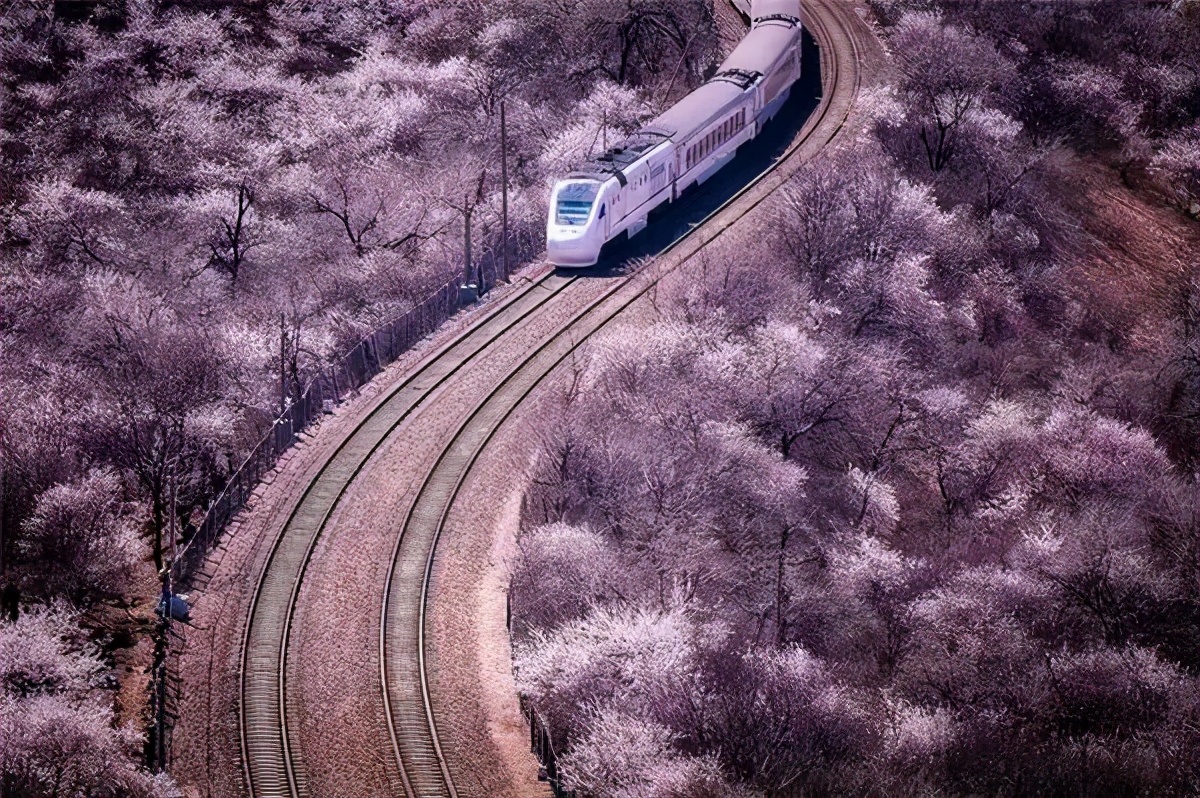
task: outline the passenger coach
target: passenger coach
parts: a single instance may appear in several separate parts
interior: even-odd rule
[[[554,185],[547,228],[548,259],[558,266],[581,267],[596,264],[602,245],[621,235],[634,236],[646,227],[649,211],[678,197],[687,188],[705,181],[729,162],[740,145],[754,138],[785,102],[800,73],[801,26],[799,0],[754,0],[751,9],[751,30],[711,79],[624,141],[585,164]]]

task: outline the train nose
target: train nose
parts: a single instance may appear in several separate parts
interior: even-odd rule
[[[550,262],[559,266],[593,266],[598,260],[598,248],[585,227],[556,227],[547,232],[547,255]]]

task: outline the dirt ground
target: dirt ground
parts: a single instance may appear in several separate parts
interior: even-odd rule
[[[1084,298],[1118,325],[1133,323],[1146,314],[1160,318],[1171,311],[1175,290],[1182,276],[1200,269],[1200,223],[1187,218],[1147,191],[1133,189],[1124,183],[1116,169],[1097,158],[1083,158],[1069,153],[1056,166],[1069,179],[1065,181],[1073,190],[1067,196],[1069,205],[1083,220],[1083,244],[1072,267],[1085,291]]]

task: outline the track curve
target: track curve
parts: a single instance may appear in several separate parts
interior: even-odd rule
[[[446,517],[474,461],[503,423],[559,362],[654,285],[759,204],[806,161],[835,139],[843,128],[860,86],[859,43],[870,31],[838,0],[805,1],[805,23],[821,45],[823,100],[791,146],[778,161],[642,271],[600,292],[580,285],[577,278],[547,273],[508,299],[420,365],[412,374],[384,395],[330,456],[307,486],[276,539],[256,586],[242,637],[239,719],[244,776],[251,796],[309,796],[303,765],[288,729],[287,658],[297,597],[309,560],[331,514],[353,480],[384,442],[437,398],[439,391],[469,364],[496,346],[505,335],[558,303],[573,302],[581,308],[486,393],[445,443],[416,495],[394,547],[382,599],[379,632],[380,685],[393,750],[406,796],[457,796],[452,770],[441,749],[425,666],[425,618],[434,553]]]

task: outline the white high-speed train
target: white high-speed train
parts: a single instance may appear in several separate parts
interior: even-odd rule
[[[785,102],[800,73],[801,26],[799,0],[751,0],[751,30],[709,80],[629,138],[588,162],[555,185],[551,197],[547,233],[548,260],[557,266],[584,267],[597,263],[602,245],[624,233],[631,237],[646,227],[649,211],[678,197],[686,188],[706,180],[730,161],[741,144],[754,138]]]

